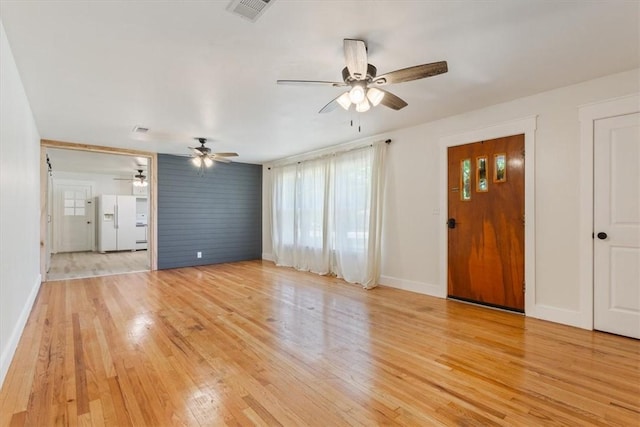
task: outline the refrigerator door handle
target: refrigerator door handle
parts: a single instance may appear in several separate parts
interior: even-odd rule
[[[114,228],[117,229],[119,228],[119,223],[118,206],[116,205],[114,205],[114,211],[115,215]]]

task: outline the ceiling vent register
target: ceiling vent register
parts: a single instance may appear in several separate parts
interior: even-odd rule
[[[265,11],[269,5],[276,0],[233,0],[227,8],[227,10],[244,18],[254,23]]]

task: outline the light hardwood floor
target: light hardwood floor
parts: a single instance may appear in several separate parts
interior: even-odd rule
[[[106,425],[110,426],[225,425],[341,426],[346,425],[576,425],[638,425],[640,421],[640,341],[545,322],[513,314],[383,287],[368,291],[335,279],[273,266],[270,262],[254,261],[239,263],[44,283],[0,395],[0,426]]]
[[[149,270],[149,263],[148,254],[146,250],[140,251],[127,251],[102,253],[94,252],[77,252],[52,254],[50,267],[46,277],[48,281],[90,277],[135,272]]]

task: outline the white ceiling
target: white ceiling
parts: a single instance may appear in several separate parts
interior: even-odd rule
[[[238,151],[240,162],[259,163],[428,121],[640,66],[639,31],[640,1],[324,1],[276,0],[255,24],[225,11],[229,1],[0,1],[0,14],[42,138],[185,155],[192,136],[213,137],[213,151]],[[360,115],[339,109],[321,116],[317,111],[342,91],[338,87],[276,86],[276,79],[339,80],[343,65],[342,38],[362,38],[369,44],[369,62],[377,66],[379,74],[418,64],[448,60],[448,74],[387,87],[410,104],[399,112],[381,106]],[[149,127],[151,132],[186,135],[182,138],[152,138],[142,142],[131,138],[134,125]],[[352,118],[361,124],[362,132],[348,125]]]

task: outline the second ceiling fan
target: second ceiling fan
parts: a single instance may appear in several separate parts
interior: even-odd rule
[[[135,187],[147,187],[148,185],[148,181],[146,175],[143,174],[144,170],[145,169],[137,169],[138,173],[133,176],[133,178],[114,178],[114,181],[115,180],[131,181]]]
[[[201,144],[199,147],[189,147],[192,151],[192,161],[194,165],[201,168],[204,166],[208,167],[212,166],[214,161],[225,163],[232,163],[227,157],[236,157],[239,155],[233,152],[217,153],[212,153],[210,148],[205,146],[207,139],[202,137],[193,138]]]
[[[368,63],[366,43],[362,40],[352,39],[344,39],[344,54],[346,66],[342,71],[343,82],[296,80],[277,80],[277,84],[300,85],[320,85],[336,87],[351,87],[348,91],[343,93],[324,106],[319,112],[324,113],[332,111],[339,105],[348,110],[353,103],[357,112],[364,112],[380,104],[395,110],[399,110],[407,106],[407,102],[392,93],[379,88],[386,85],[411,81],[446,73],[448,70],[447,61],[442,61],[414,66],[389,72],[378,76],[376,67]]]

